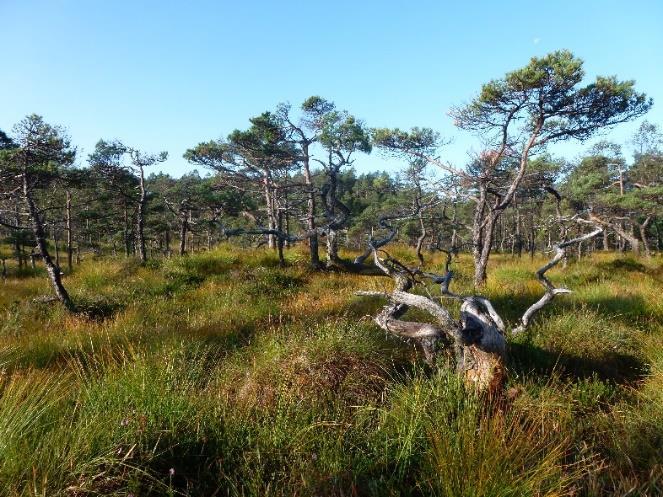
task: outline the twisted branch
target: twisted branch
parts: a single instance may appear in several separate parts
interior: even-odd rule
[[[570,246],[590,239],[603,232],[603,228],[599,227],[593,231],[575,238],[558,244],[553,247],[555,253],[554,257],[543,266],[537,270],[536,275],[538,280],[544,288],[545,292],[543,296],[526,310],[520,320],[520,325],[513,330],[514,335],[523,331],[528,327],[533,316],[546,305],[552,301],[558,294],[568,294],[573,292],[566,288],[556,288],[553,284],[547,277],[545,273],[560,262],[566,256],[566,248]]]

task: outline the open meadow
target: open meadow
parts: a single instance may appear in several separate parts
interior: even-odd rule
[[[663,0],[520,2],[259,1],[217,2],[0,0],[0,42],[5,72],[0,80],[0,497],[663,497],[663,106]]]
[[[353,295],[356,290],[391,290],[390,278],[308,270],[304,251],[286,251],[287,267],[280,267],[273,251],[222,246],[211,251],[140,264],[132,259],[89,256],[64,279],[73,298],[85,312],[71,315],[62,306],[37,299],[50,293],[48,281],[41,269],[13,273],[0,287],[0,496],[158,495],[279,496],[462,496],[662,495],[663,482],[663,260],[599,253],[551,271],[551,280],[573,289],[539,314],[527,332],[509,340],[506,398],[494,402],[467,390],[441,355],[434,368],[424,363],[414,347],[382,331],[370,318],[384,301]],[[482,291],[507,321],[513,322],[542,292],[533,275],[544,259],[494,255],[488,282]],[[472,292],[472,259],[463,254],[454,264],[456,289]],[[414,261],[414,252],[397,246],[392,250],[403,260]],[[441,267],[443,255],[426,255],[432,268]]]

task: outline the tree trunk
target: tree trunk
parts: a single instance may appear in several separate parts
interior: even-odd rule
[[[338,242],[337,238],[338,234],[335,229],[329,229],[327,235],[326,240],[326,244],[328,264],[334,265],[332,264],[339,262],[340,259],[338,255]]]
[[[165,232],[165,253],[166,257],[170,258],[171,254],[170,241],[170,230],[167,228]]]
[[[39,253],[43,260],[50,280],[58,300],[71,312],[75,311],[75,307],[67,291],[62,283],[60,269],[54,264],[48,251],[44,229],[43,222],[32,196],[29,185],[29,180],[26,172],[23,175],[23,195],[32,223],[32,228]]]
[[[462,338],[462,342],[456,344],[457,371],[461,372],[467,383],[475,386],[479,391],[488,393],[490,395],[497,395],[501,391],[506,379],[506,341],[498,325],[483,304],[483,300],[470,297],[465,299],[461,307],[461,319],[462,327],[459,334]]]
[[[332,168],[328,174],[329,181],[325,195],[325,208],[328,221],[328,229],[326,242],[327,254],[327,266],[333,266],[338,265],[341,261],[338,255],[338,234],[339,226],[336,220],[337,200],[336,196],[337,192],[337,172]]]
[[[137,207],[137,215],[136,230],[138,254],[141,263],[145,263],[147,260],[147,256],[144,232],[144,228],[145,218],[144,220],[146,205],[146,193],[143,166],[140,167],[139,182],[139,199]]]
[[[308,143],[304,143],[303,148],[303,163],[304,177],[307,190],[307,228],[309,232],[308,243],[309,241],[310,262],[310,266],[314,268],[320,268],[321,266],[319,255],[319,239],[316,231],[315,212],[316,207],[315,198],[315,191],[310,170],[309,147]]]
[[[453,205],[453,209],[452,222],[453,226],[451,238],[451,251],[454,255],[458,255],[457,236],[457,231],[456,227],[457,221],[457,205],[454,201]]]
[[[489,213],[487,218],[485,220],[485,226],[481,229],[479,234],[478,243],[475,243],[474,258],[475,273],[474,274],[474,283],[475,287],[480,287],[485,284],[487,277],[487,267],[490,255],[492,244],[494,225],[498,213]]]
[[[516,251],[519,259],[522,257],[523,244],[522,229],[520,210],[516,207],[516,233],[515,235]]]
[[[359,295],[387,296],[390,301],[375,318],[375,322],[384,330],[400,337],[413,340],[421,345],[427,362],[433,365],[436,353],[436,342],[443,340],[453,345],[456,358],[456,369],[466,382],[481,392],[491,395],[500,394],[506,377],[505,361],[506,355],[506,341],[503,334],[503,324],[488,301],[479,297],[463,298],[460,324],[452,318],[448,311],[434,299],[407,292],[411,286],[404,277],[395,276],[396,288],[391,294],[383,294],[379,292],[358,292]],[[410,307],[414,307],[430,314],[436,318],[438,325],[427,323],[404,321],[399,319]],[[501,321],[499,325],[495,320]]]
[[[485,189],[481,188],[479,201],[477,203],[473,217],[472,238],[473,256],[475,273],[474,274],[474,286],[481,286],[485,280],[486,276],[486,269],[485,264],[482,263],[483,243],[483,229],[482,224],[484,220],[484,212],[486,208],[485,193]]]
[[[423,244],[427,236],[427,233],[423,217],[423,213],[420,208],[418,215],[420,227],[420,234],[417,239],[416,246],[416,254],[421,266],[425,265],[424,264],[424,259],[422,251]]]
[[[627,241],[631,246],[631,248],[637,256],[640,252],[640,244],[638,238],[632,233],[632,226],[630,233],[624,229],[622,222],[612,222],[606,221],[592,214],[589,219],[604,227],[612,229],[618,236],[620,240],[619,247],[619,251],[623,253],[624,247],[624,242]]]
[[[499,242],[499,253],[505,253],[505,247],[507,234],[507,230],[506,226],[507,224],[504,219],[500,219],[500,224],[499,222],[500,227],[499,231],[500,235]]]
[[[66,231],[67,235],[66,240],[67,262],[69,274],[73,269],[73,247],[72,226],[71,203],[71,194],[68,190],[66,193]]]
[[[263,181],[264,192],[266,211],[268,222],[268,226],[269,230],[275,230],[277,223],[274,207],[274,193],[272,189],[270,176],[268,171],[265,171]],[[268,234],[267,237],[268,248],[273,249],[277,248],[276,242],[276,238],[274,234]]]
[[[15,224],[18,228],[15,233],[14,244],[15,253],[19,269],[23,269],[23,253],[21,245],[21,240],[22,230],[20,229],[21,225],[21,218],[19,210],[18,199],[15,206]]]
[[[277,236],[277,249],[279,261],[279,265],[283,267],[286,265],[283,251],[284,247],[284,238],[281,236]],[[283,211],[279,210],[277,216],[277,225],[279,233],[282,233],[283,215]]]
[[[182,256],[186,253],[186,241],[188,226],[188,222],[187,215],[185,211],[180,211],[180,238],[179,251],[179,255]]]
[[[290,207],[288,195],[288,175],[286,171],[285,178],[285,182],[283,192],[283,206],[282,210],[277,204],[278,210],[278,223],[280,227],[278,230],[285,233],[286,237],[282,242],[285,248],[290,247],[290,243],[289,239],[290,233]]]
[[[131,255],[131,246],[130,229],[128,212],[128,208],[126,202],[124,204],[124,234],[125,255],[128,259]]]
[[[638,224],[638,227],[642,244],[644,251],[645,256],[649,258],[651,254],[647,238],[646,230],[652,219],[649,215],[642,224]]]
[[[57,230],[54,226],[52,231],[55,254],[55,264],[57,267],[59,271],[60,269],[60,263],[59,248],[57,234]]]

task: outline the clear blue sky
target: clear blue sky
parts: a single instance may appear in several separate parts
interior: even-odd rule
[[[239,1],[43,0],[0,0],[2,67],[0,82],[0,129],[7,130],[28,113],[41,113],[48,122],[65,125],[84,160],[99,138],[118,138],[130,145],[150,151],[168,150],[170,157],[162,170],[177,175],[192,169],[181,157],[184,151],[198,142],[227,135],[232,129],[246,127],[248,118],[287,100],[296,105],[312,94],[324,96],[363,119],[370,126],[431,126],[455,141],[447,150],[447,157],[457,164],[465,162],[467,150],[475,143],[470,135],[453,127],[446,111],[470,99],[485,82],[527,63],[530,57],[566,47],[585,60],[588,78],[600,74],[636,80],[638,88],[656,99],[647,119],[663,125],[663,1],[455,1]],[[358,170],[393,169],[378,154],[357,161]],[[606,138],[624,142],[638,123],[619,127]],[[578,144],[559,147],[554,152],[571,157],[580,150]]]

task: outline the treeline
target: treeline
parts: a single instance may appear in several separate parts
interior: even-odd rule
[[[580,236],[589,225],[603,227],[603,236],[579,245],[577,250],[630,250],[648,255],[663,245],[663,140],[659,126],[644,122],[627,146],[634,152],[628,158],[619,145],[602,141],[576,161],[559,160],[546,153],[547,145],[569,139],[586,140],[603,130],[645,114],[653,102],[634,88],[634,82],[601,77],[583,87],[582,61],[564,50],[531,60],[529,64],[485,85],[471,102],[450,112],[457,127],[479,134],[486,148],[462,167],[445,161],[444,140],[432,129],[369,128],[362,120],[317,95],[294,108],[286,103],[251,119],[249,128],[231,132],[226,138],[194,144],[183,156],[193,167],[212,172],[202,176],[196,170],[177,179],[153,170],[168,157],[165,152],[150,154],[121,141],[101,139],[89,156],[80,158],[65,131],[34,114],[15,125],[10,134],[0,133],[0,235],[10,249],[0,253],[6,276],[6,259],[13,258],[19,271],[38,260],[45,265],[59,299],[69,308],[75,308],[60,280],[64,269],[70,271],[83,250],[147,259],[208,249],[231,236],[242,243],[263,243],[279,253],[298,242],[307,244],[311,267],[363,271],[367,257],[396,238],[415,247],[421,264],[425,263],[425,250],[468,251],[474,255],[476,286],[484,283],[489,255],[495,251],[534,255],[566,239]],[[404,167],[398,175],[382,173],[357,174],[352,167],[357,155],[370,153],[400,158]],[[341,245],[361,250],[363,254],[350,262],[339,255]]]

